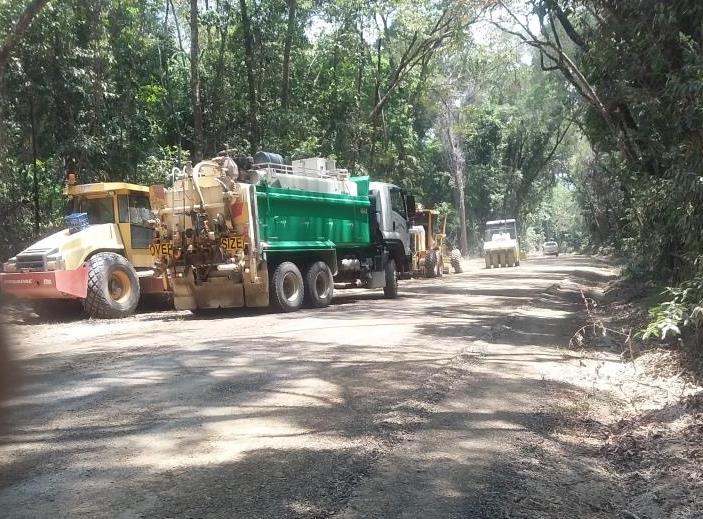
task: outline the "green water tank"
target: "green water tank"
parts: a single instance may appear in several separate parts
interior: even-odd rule
[[[291,189],[261,185],[257,186],[258,221],[261,241],[265,243],[265,250],[302,250],[361,247],[370,245],[370,234],[368,184],[368,176],[365,185],[361,182],[357,196],[345,194],[325,193]]]

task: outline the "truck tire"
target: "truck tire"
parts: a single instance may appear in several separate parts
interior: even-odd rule
[[[118,254],[110,252],[100,252],[91,257],[88,261],[88,278],[87,295],[83,302],[83,307],[87,315],[94,318],[105,318],[112,319],[126,317],[133,313],[140,299],[140,287],[136,271],[126,258]]]
[[[273,274],[270,288],[272,305],[282,312],[290,312],[299,310],[303,304],[304,298],[304,284],[302,276],[297,266],[291,262],[283,262],[276,267]]]
[[[514,251],[510,251],[506,253],[507,257],[507,265],[505,266],[515,267],[516,260]]]
[[[391,299],[396,298],[398,294],[398,277],[396,268],[396,264],[394,259],[388,259],[388,260],[385,266],[385,279],[386,285],[384,288],[384,296]]]
[[[437,258],[437,254],[435,250],[428,250],[425,259],[424,267],[425,269],[425,278],[432,278],[436,277]]]
[[[486,253],[485,256],[485,265],[486,269],[490,269],[492,266],[492,257],[490,253]]]
[[[304,301],[306,306],[313,308],[323,308],[329,306],[332,300],[334,287],[332,273],[328,265],[322,261],[318,261],[309,266],[305,273],[304,282]]]
[[[444,269],[444,263],[442,255],[439,251],[437,254],[437,260],[436,277],[440,278],[443,277]]]
[[[463,272],[461,264],[461,254],[459,250],[455,249],[450,252],[450,262],[455,274],[459,274]]]

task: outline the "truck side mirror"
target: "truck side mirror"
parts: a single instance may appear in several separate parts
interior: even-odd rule
[[[405,194],[405,199],[407,214],[407,219],[410,220],[414,218],[416,211],[416,206],[415,197],[409,194]]]

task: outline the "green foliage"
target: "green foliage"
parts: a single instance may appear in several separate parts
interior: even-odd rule
[[[594,244],[615,246],[627,256],[630,273],[675,284],[668,292],[668,300],[654,308],[648,334],[679,332],[679,326],[698,326],[700,322],[698,260],[703,252],[703,147],[703,50],[701,43],[703,20],[703,4],[696,0],[661,2],[655,0],[597,1],[536,1],[532,2],[536,10],[560,20],[559,30],[567,52],[584,78],[580,83],[562,66],[564,80],[583,92],[590,88],[598,97],[583,95],[585,112],[579,123],[588,139],[593,152],[587,161],[572,170],[571,174]]]
[[[670,336],[679,336],[682,332],[682,327],[696,330],[703,328],[703,277],[697,277],[686,281],[674,288],[670,287],[664,292],[665,301],[653,307],[650,311],[650,321],[643,334],[644,339],[655,336],[665,339]]]

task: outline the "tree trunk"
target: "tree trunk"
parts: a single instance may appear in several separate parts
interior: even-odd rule
[[[246,0],[240,0],[240,7],[242,22],[242,28],[246,60],[248,89],[249,107],[249,134],[250,150],[252,154],[255,153],[259,145],[259,137],[257,117],[257,112],[256,79],[254,57],[254,46],[250,19],[248,13]]]
[[[464,171],[465,159],[460,143],[457,142],[457,137],[455,131],[455,123],[458,118],[455,107],[453,105],[452,100],[446,99],[443,100],[444,108],[444,113],[440,120],[440,124],[444,126],[440,130],[441,140],[448,156],[452,179],[454,186],[453,190],[455,205],[457,209],[459,222],[458,223],[459,227],[458,232],[460,245],[460,249],[462,256],[467,256],[469,251],[468,244],[467,224],[465,200]]]
[[[45,7],[49,0],[32,0],[20,16],[16,24],[8,33],[5,40],[0,47],[0,101],[5,99],[4,77],[11,54],[27,30],[28,30],[37,14]],[[0,123],[0,156],[4,156],[7,148],[6,135],[6,125]],[[0,102],[0,117],[0,121],[5,121],[4,112],[4,103]]]
[[[191,36],[191,49],[190,49],[191,61],[190,65],[191,71],[191,102],[193,114],[193,129],[192,160],[197,163],[203,159],[203,142],[204,138],[202,105],[200,97],[199,54],[199,36],[198,31],[199,27],[198,14],[198,0],[191,0],[190,20]]]
[[[462,256],[466,257],[469,253],[468,242],[466,212],[463,179],[459,188],[456,189],[455,196],[458,202],[459,224],[459,233],[460,249]],[[457,173],[463,177],[463,171]]]
[[[39,237],[40,217],[40,200],[39,183],[37,165],[38,158],[36,140],[36,126],[34,105],[33,101],[33,97],[30,92],[29,99],[30,118],[32,146],[33,168],[33,193],[34,215],[34,237]]]
[[[447,117],[446,139],[449,157],[450,166],[455,188],[453,191],[459,219],[459,235],[460,249],[462,256],[467,256],[469,251],[468,248],[467,223],[465,201],[465,190],[463,174],[464,159],[462,150],[461,150],[457,141],[453,125],[453,117]]]
[[[282,108],[287,109],[289,105],[289,99],[290,79],[289,75],[290,65],[290,58],[293,36],[295,31],[296,9],[296,0],[287,0],[288,8],[288,23],[285,44],[283,60],[282,87],[281,94],[281,104]]]

